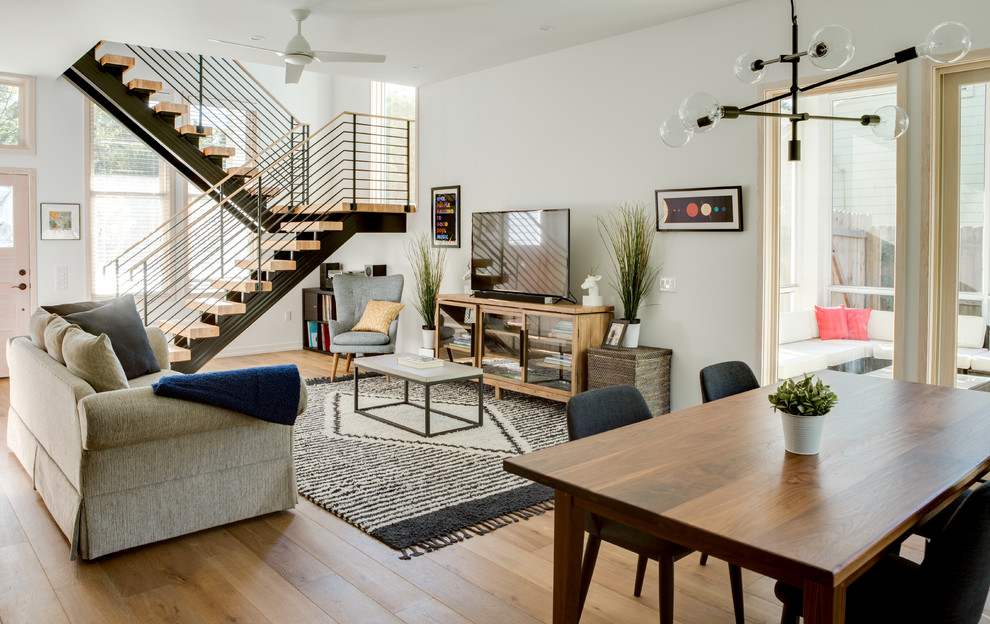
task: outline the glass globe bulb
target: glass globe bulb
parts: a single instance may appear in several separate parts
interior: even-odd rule
[[[763,78],[766,72],[765,67],[758,70],[753,69],[753,62],[760,60],[755,54],[746,52],[742,54],[736,59],[733,70],[737,78],[742,82],[748,84],[755,84]]]
[[[677,148],[686,145],[692,138],[693,132],[687,129],[677,113],[667,118],[662,124],[660,128],[660,132],[661,138],[666,145]]]
[[[906,111],[899,107],[891,105],[887,105],[878,109],[874,114],[880,118],[880,122],[876,125],[871,126],[873,134],[877,137],[886,140],[894,140],[902,136],[908,128],[909,124],[909,120]]]
[[[843,26],[833,24],[822,27],[814,33],[808,48],[808,57],[815,66],[823,70],[830,71],[842,68],[852,59],[855,49],[852,33]]]
[[[930,31],[924,43],[917,47],[917,52],[936,63],[945,64],[956,62],[964,57],[970,50],[972,46],[972,37],[968,27],[958,22],[951,21],[939,24]]]
[[[679,109],[679,116],[685,128],[691,132],[707,132],[713,129],[723,115],[719,102],[712,94],[699,92],[685,98],[682,102]]]

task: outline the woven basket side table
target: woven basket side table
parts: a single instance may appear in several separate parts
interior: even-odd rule
[[[588,348],[588,389],[627,384],[637,386],[654,416],[670,413],[670,378],[672,349],[640,346],[635,348],[610,349],[598,347]]]

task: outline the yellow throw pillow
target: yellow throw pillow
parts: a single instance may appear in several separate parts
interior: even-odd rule
[[[369,301],[359,321],[350,331],[367,331],[388,334],[389,327],[391,323],[398,315],[404,304],[386,301],[369,300]]]

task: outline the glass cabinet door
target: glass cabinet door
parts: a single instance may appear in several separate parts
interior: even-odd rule
[[[476,306],[450,303],[442,303],[438,305],[437,324],[437,357],[447,359],[452,362],[474,365],[474,358],[475,326]]]
[[[540,315],[536,316],[526,315],[527,331],[526,363],[525,380],[528,383],[570,392],[572,387],[573,331],[573,322],[571,318]]]
[[[482,365],[485,375],[499,376],[505,379],[523,381],[521,362],[523,345],[523,314],[492,312],[482,312],[482,325],[480,329],[482,337]]]

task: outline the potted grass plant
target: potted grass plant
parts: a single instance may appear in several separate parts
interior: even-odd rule
[[[415,308],[423,320],[423,348],[433,349],[435,344],[435,314],[437,300],[444,275],[446,259],[446,249],[441,247],[433,247],[428,234],[422,233],[412,239],[406,248],[406,254],[412,268],[415,291]]]
[[[837,397],[820,378],[805,374],[803,379],[796,381],[789,379],[781,383],[773,394],[768,395],[774,411],[780,410],[784,436],[785,451],[803,455],[817,454],[820,449],[825,417],[838,401]]]
[[[655,223],[652,214],[643,203],[628,204],[623,201],[616,211],[604,217],[598,216],[599,231],[603,241],[611,248],[614,273],[611,277],[610,283],[618,292],[623,308],[623,319],[630,321],[622,343],[623,347],[638,347],[640,328],[638,311],[644,300],[651,292],[662,265],[656,263],[653,257],[653,246],[655,238]]]

